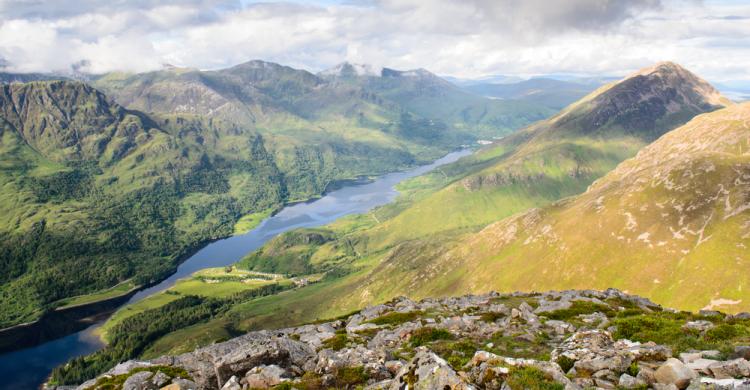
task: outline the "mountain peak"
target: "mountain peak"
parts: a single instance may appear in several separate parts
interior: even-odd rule
[[[383,68],[374,66],[369,64],[362,64],[346,62],[343,62],[331,68],[318,73],[323,76],[346,77],[357,77],[366,76],[377,77],[381,76]]]
[[[698,114],[714,110],[733,104],[706,81],[676,63],[670,62],[661,62],[650,67],[642,69],[619,81],[603,86],[578,102],[570,106],[554,119],[556,127],[573,128],[585,133],[600,132],[613,129],[643,136],[649,140],[657,138],[666,131],[673,129]]]

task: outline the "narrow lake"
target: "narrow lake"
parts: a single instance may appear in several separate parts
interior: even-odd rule
[[[392,173],[381,176],[370,182],[354,183],[333,191],[314,201],[287,206],[275,215],[268,218],[250,232],[216,241],[207,245],[181,264],[173,275],[156,285],[141,291],[132,296],[128,304],[170,287],[179,279],[187,276],[200,269],[229,265],[239,260],[246,254],[256,249],[276,235],[295,228],[321,226],[346,215],[366,212],[371,209],[392,202],[398,194],[394,186],[403,180],[421,175],[439,166],[453,162],[464,156],[471,154],[471,150],[466,149],[451,153],[429,164],[406,171]],[[41,385],[53,368],[75,357],[95,352],[104,345],[91,333],[101,322],[81,331],[29,348],[0,355],[0,389],[5,390],[35,389]]]

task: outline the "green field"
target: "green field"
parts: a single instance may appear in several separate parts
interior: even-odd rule
[[[126,281],[108,289],[94,293],[65,299],[57,303],[59,305],[59,309],[63,309],[80,305],[82,305],[105,300],[117,297],[122,296],[140,287],[136,285],[131,281]]]
[[[265,274],[240,270],[234,267],[228,272],[229,268],[223,267],[205,269],[197,272],[186,278],[178,280],[175,285],[166,290],[152,295],[133,304],[122,307],[111,316],[104,325],[97,330],[99,336],[106,340],[107,331],[120,323],[125,319],[151,309],[158,308],[183,296],[192,295],[205,297],[222,298],[244,291],[254,289],[261,286],[282,282],[286,284],[289,280],[280,275]]]

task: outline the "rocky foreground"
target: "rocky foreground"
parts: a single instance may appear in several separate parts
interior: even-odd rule
[[[256,389],[348,389],[576,389],[591,388],[614,389],[750,389],[750,314],[727,315],[711,311],[688,313],[665,309],[646,299],[611,289],[606,291],[569,291],[538,293],[490,294],[415,301],[403,298],[368,308],[342,319],[274,331],[259,331],[178,356],[166,356],[148,361],[127,361],[97,378],[80,385],[76,389],[220,389],[233,390]]]

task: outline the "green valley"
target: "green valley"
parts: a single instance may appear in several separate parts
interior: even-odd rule
[[[606,264],[607,247],[582,247],[576,264],[553,260],[574,246],[550,247],[547,224],[542,224],[539,210],[554,210],[587,195],[617,167],[633,163],[629,159],[654,139],[678,139],[694,123],[712,115],[719,118],[737,108],[731,107],[706,116],[700,114],[733,105],[704,81],[676,64],[662,63],[605,86],[552,117],[505,138],[471,156],[399,185],[401,194],[397,201],[366,214],[347,217],[321,228],[296,230],[276,237],[237,264],[240,269],[298,276],[323,273],[327,276],[315,284],[235,305],[220,317],[187,326],[154,342],[145,356],[178,353],[228,337],[235,332],[295,325],[323,318],[332,318],[403,294],[416,298],[492,290],[510,291],[524,289],[588,287],[586,274],[601,273],[602,281],[624,289],[637,288],[625,279],[605,279],[605,275],[625,275],[623,268],[611,273],[586,268],[584,264]],[[578,208],[558,220],[567,224],[564,231],[575,233],[584,228]],[[526,243],[527,229],[538,229],[533,237],[547,245]],[[665,300],[669,303],[696,309],[695,303]],[[661,301],[667,296],[638,291]],[[626,258],[630,253],[622,248],[614,250]],[[589,256],[603,256],[595,262],[584,261]],[[734,139],[726,134],[716,134],[718,139]],[[570,271],[570,278],[560,278]]]
[[[248,230],[283,204],[317,197],[337,181],[402,169],[433,160],[461,144],[474,142],[480,134],[497,137],[550,113],[544,107],[495,101],[471,95],[474,103],[492,105],[499,112],[491,124],[473,118],[431,117],[428,111],[416,111],[402,102],[363,86],[334,82],[304,71],[266,62],[253,61],[216,72],[174,68],[143,74],[111,73],[91,78],[88,82],[51,80],[3,84],[0,96],[0,256],[4,270],[0,292],[0,327],[36,320],[46,311],[70,303],[91,302],[116,295],[126,281],[132,287],[154,283],[173,271],[181,259],[205,242]],[[432,98],[412,84],[393,81],[390,85],[409,95],[409,103]],[[449,85],[439,84],[438,89],[463,94]]]

